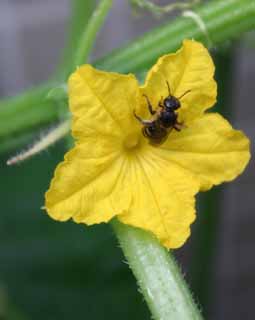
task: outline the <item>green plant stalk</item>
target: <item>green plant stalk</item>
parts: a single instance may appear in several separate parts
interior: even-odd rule
[[[84,30],[81,36],[80,40],[80,44],[77,49],[77,51],[75,55],[72,67],[74,68],[86,62],[92,49],[97,35],[102,26],[103,23],[112,5],[112,0],[102,0],[99,4],[98,6],[93,13],[89,21],[87,26]]]
[[[76,55],[77,49],[79,45],[81,36],[88,21],[94,10],[96,3],[92,0],[71,0],[71,15],[68,39],[66,48],[65,48],[63,57],[58,69],[56,78],[61,79],[65,79],[72,70],[73,66],[74,56]]]
[[[57,120],[58,116],[58,110],[54,102],[46,98],[49,91],[53,86],[54,88],[54,83],[50,82],[50,83],[40,86],[34,89],[28,91],[19,96],[5,99],[0,102],[0,141],[7,135],[10,137],[17,132],[22,132],[28,130],[26,129],[37,127],[41,125],[44,125]]]
[[[210,45],[215,46],[237,37],[249,30],[255,29],[255,2],[248,0],[230,0],[226,1],[210,1],[200,6],[193,12],[197,13],[204,23],[207,35],[201,30],[193,19],[186,17],[180,17],[173,21],[157,28],[149,32],[139,39],[120,49],[115,50],[105,57],[95,63],[98,68],[117,71],[125,73],[130,71],[134,72],[148,68],[159,56],[173,51],[180,47],[183,39],[188,38],[192,38],[200,41],[208,45],[208,36],[210,39]]]
[[[123,224],[114,219],[111,223],[128,263],[136,278],[141,291],[147,303],[152,315],[153,319],[158,320],[197,320],[202,319],[200,312],[195,304],[176,263],[172,255],[164,248],[160,244],[151,234],[140,229],[134,228]]]
[[[206,42],[207,38],[204,33],[191,18],[180,17],[173,21],[146,34],[142,37],[123,48],[116,50],[103,59],[95,62],[96,67],[108,70],[113,70],[123,72],[145,70],[161,55],[167,52],[172,52],[181,45],[182,38],[194,38],[201,41]],[[255,2],[248,0],[229,0],[227,1],[213,1],[206,3],[199,7],[196,11],[203,20],[210,38],[213,45],[218,45],[224,43],[228,40],[234,38],[255,27]],[[29,93],[25,94],[26,99],[24,99],[24,95],[0,102],[0,139],[3,138],[7,139],[10,135],[26,130],[31,130],[32,127],[58,120],[58,113],[54,107],[50,108],[48,104],[45,108],[39,108],[43,98],[40,91],[35,91],[31,91],[34,103],[26,103],[25,100],[29,100]],[[50,86],[48,83],[45,87]],[[8,112],[5,111],[8,107]]]
[[[102,26],[112,5],[112,0],[101,0],[89,20],[86,27],[82,32],[80,38],[79,46],[78,47],[72,63],[72,67],[74,68],[84,63],[86,63],[93,48],[95,41],[96,37]],[[73,138],[69,134],[66,140],[68,150],[73,144]]]

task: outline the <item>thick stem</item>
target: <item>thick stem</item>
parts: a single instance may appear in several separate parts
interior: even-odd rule
[[[185,282],[172,255],[166,251],[152,235],[142,230],[125,225],[119,222],[116,219],[111,222],[113,227],[129,265],[135,276],[145,299],[152,314],[153,319],[158,320],[181,320],[198,320],[202,318],[198,309],[194,302]]]
[[[114,51],[104,58],[96,62],[96,66],[102,69],[123,72],[137,71],[147,69],[159,56],[173,51],[179,48],[183,39],[196,39],[208,45],[208,36],[209,38],[211,47],[220,44],[237,37],[248,30],[252,30],[255,26],[255,1],[245,0],[229,0],[227,1],[213,1],[207,2],[194,11],[204,23],[205,30],[201,29],[195,21],[189,17],[180,17],[173,21],[157,28],[149,32],[140,38],[120,49]]]

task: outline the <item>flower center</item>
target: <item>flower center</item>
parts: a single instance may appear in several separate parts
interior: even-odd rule
[[[127,135],[124,140],[123,143],[124,148],[128,151],[134,149],[138,147],[140,142],[140,135],[137,133],[132,133],[128,135]]]

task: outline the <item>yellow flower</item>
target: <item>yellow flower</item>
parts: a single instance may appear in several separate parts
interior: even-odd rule
[[[213,78],[214,72],[214,64],[206,48],[196,41],[185,40],[181,49],[176,53],[162,56],[149,72],[144,85],[140,88],[134,74],[124,75],[99,71],[88,65],[81,66],[70,76],[69,83],[70,107],[73,116],[72,133],[76,141],[75,147],[65,155],[65,160],[57,168],[49,190],[46,194],[46,210],[52,218],[62,221],[72,218],[75,222],[89,225],[108,221],[115,216],[123,223],[144,229],[153,233],[166,248],[179,248],[190,235],[190,224],[195,220],[195,194],[200,190],[208,190],[213,186],[233,179],[243,171],[250,157],[248,140],[242,132],[233,130],[229,123],[218,114],[204,112],[216,102],[216,84]],[[185,127],[179,132],[172,130],[164,143],[159,145],[153,145],[142,135],[141,125],[134,116],[133,112],[144,118],[150,118],[144,93],[156,109],[161,99],[168,96],[167,81],[173,96],[178,97],[190,90],[181,100],[181,107],[178,111],[178,121],[184,123]]]

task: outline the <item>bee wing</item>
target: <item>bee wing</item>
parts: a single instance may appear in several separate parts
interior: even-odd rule
[[[157,145],[160,145],[164,143],[168,137],[170,133],[173,129],[175,127],[171,127],[167,129],[164,127],[161,128],[167,131],[167,133],[165,135],[161,137],[160,142],[157,143]]]
[[[168,135],[169,135],[171,131],[172,131],[174,127],[173,126],[167,129]]]

